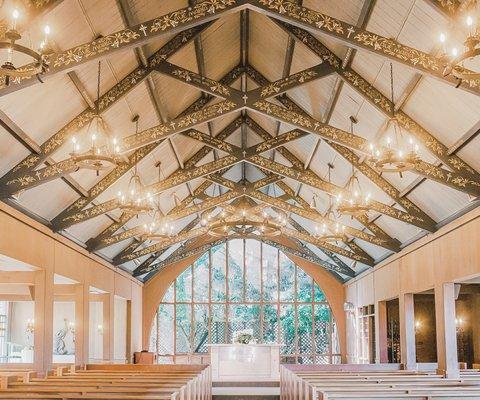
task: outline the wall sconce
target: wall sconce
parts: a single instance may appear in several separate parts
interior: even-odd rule
[[[455,323],[457,327],[458,327],[464,324],[463,318],[459,317],[455,318]]]
[[[418,320],[416,320],[415,323],[415,329],[416,331],[420,329],[422,325],[420,321]]]
[[[34,333],[34,319],[29,319],[31,318],[27,319],[26,330],[26,332],[31,334]]]
[[[100,335],[103,335],[103,327],[100,323],[97,327],[97,330]]]

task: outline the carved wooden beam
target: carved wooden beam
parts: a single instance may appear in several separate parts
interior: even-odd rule
[[[114,258],[114,264],[118,265],[123,263],[143,256],[149,254],[161,251],[174,244],[205,234],[208,229],[201,227],[203,228],[197,228],[183,234],[174,236],[176,237],[166,239],[140,250]],[[235,197],[240,197],[236,194],[246,195],[264,186],[269,184],[273,181],[272,177],[267,177],[253,183],[249,183],[248,185],[242,185],[234,183],[236,195]],[[274,178],[278,180],[278,177]]]
[[[202,123],[218,118],[235,110],[236,104],[226,99],[225,101],[208,106],[201,109],[175,119],[168,123],[161,124],[125,138],[122,142],[122,151],[128,151],[148,146],[165,139],[177,133],[182,132]],[[70,158],[38,171],[33,171],[6,182],[6,184],[0,191],[0,197],[7,197],[21,190],[29,189],[56,178],[63,176],[76,170],[75,163]]]
[[[228,156],[205,164],[199,167],[194,167],[187,169],[177,171],[161,182],[147,186],[146,190],[155,195],[169,189],[223,169],[242,161],[234,156]],[[61,219],[56,220],[53,226],[54,230],[57,231],[68,228],[70,226],[84,221],[112,210],[118,208],[119,204],[118,199],[113,199],[92,207],[68,215]]]
[[[292,164],[293,168],[300,170],[304,170],[304,165],[302,161],[297,158],[294,154],[284,147],[281,147],[276,150]],[[388,235],[375,224],[364,220],[363,223],[370,231],[379,237],[382,237],[387,240],[394,242],[395,240]],[[247,117],[246,124],[257,134],[264,139],[272,136],[267,132],[251,118]],[[289,188],[286,184],[279,183],[279,185],[285,192],[290,194],[298,202],[302,205],[302,199],[300,196],[296,196]],[[434,227],[436,223],[425,214],[425,216],[420,212],[418,216],[423,219]],[[308,171],[319,179],[322,179],[312,171],[308,169]],[[352,155],[356,155],[351,150],[347,149]],[[371,170],[371,171],[376,173],[376,176],[380,176],[375,171]],[[304,208],[308,208],[307,204]],[[409,202],[408,198],[406,202]]]
[[[309,48],[312,52],[326,62],[331,64],[344,82],[350,86],[372,105],[389,118],[392,113],[392,105],[391,101],[372,85],[368,81],[349,66],[343,68],[341,59],[338,57],[310,33],[302,29],[278,21],[278,25],[286,32]],[[400,110],[396,112],[397,117],[402,127],[414,135],[421,144],[438,159],[453,170],[463,174],[471,175],[471,178],[480,180],[479,173],[456,155],[449,155],[448,148],[417,122],[404,112]]]
[[[322,249],[326,249],[344,257],[363,263],[370,266],[374,266],[374,260],[369,256],[360,255],[328,242],[315,238],[311,235],[302,233],[293,229],[287,228],[283,228],[283,232],[285,236],[303,241],[314,245]]]
[[[201,197],[211,184],[209,181],[205,181],[193,191],[193,193],[184,198],[180,203],[173,208],[167,214],[168,218],[169,213],[173,213],[187,206],[193,202],[197,198]],[[147,242],[145,241],[141,241],[137,242],[134,242],[121,251],[116,257],[120,257],[124,255],[129,254],[139,248]],[[197,216],[183,228],[179,233],[183,233],[194,228],[200,220],[200,216]],[[144,263],[152,263],[156,259],[163,253],[159,252],[151,255]],[[103,238],[111,236],[111,235],[101,237],[97,237],[97,242],[103,239]],[[152,261],[150,259],[153,257]]]
[[[100,58],[105,58],[117,52],[130,48],[141,46],[162,36],[174,34],[197,26],[238,10],[244,5],[244,0],[205,0],[199,2],[193,7],[186,7],[131,27],[104,36],[93,41],[79,45],[62,52],[52,54],[47,57],[48,71],[42,76],[46,79],[55,74],[71,70],[87,62]],[[0,97],[39,82],[36,77],[13,81],[7,88],[3,82]],[[28,64],[25,68],[29,68]]]
[[[95,110],[91,108],[87,108],[69,122],[40,146],[40,152],[37,154],[30,154],[3,176],[0,180],[0,186],[7,185],[7,182],[20,178],[25,174],[32,171],[40,165],[51,155],[62,146],[71,135],[79,130],[90,122],[96,114]],[[100,97],[98,104],[99,112],[103,113],[107,111],[111,106],[115,104],[140,83],[151,73],[152,69],[139,66]],[[149,58],[149,63],[153,63],[156,60],[161,60],[166,59],[185,46],[201,32],[205,30],[210,24],[189,29],[177,35],[163,46]]]
[[[148,273],[150,267],[164,252],[152,253],[145,261],[143,261],[133,272],[134,277],[135,276],[143,275],[137,273],[142,270],[147,271],[144,273]],[[197,217],[184,227],[179,233],[183,233],[188,231],[192,229],[197,225],[201,218]],[[193,242],[187,241],[173,252],[169,257],[174,256],[182,252],[185,248],[185,244]],[[150,275],[145,277],[146,281]]]
[[[461,13],[465,6],[466,5],[470,4],[470,5],[474,2],[470,0],[425,0],[428,4],[432,5],[434,9],[435,9],[444,15],[444,16],[453,20],[457,17],[459,13]]]
[[[335,68],[327,62],[323,62],[315,66],[291,75],[248,92],[247,94],[250,99],[260,100],[261,99],[267,99],[284,93],[288,91],[327,76],[335,72]]]
[[[167,138],[173,135],[187,130],[197,125],[211,121],[239,110],[243,107],[240,103],[229,99],[205,107],[200,110],[184,116],[175,119],[167,123],[158,125],[127,137],[121,141],[121,152],[127,152],[135,149]]]
[[[365,50],[403,64],[423,74],[428,75],[453,86],[457,86],[460,82],[452,76],[443,76],[445,62],[440,59],[414,48],[403,45],[394,39],[386,38],[314,10],[294,4],[289,0],[249,0],[250,7],[269,16],[314,33],[329,36],[344,43],[351,48]],[[470,83],[463,81],[459,87],[476,95],[480,94],[479,82]]]
[[[328,193],[335,196],[341,193],[344,196],[349,196],[348,191],[331,183],[324,181],[309,170],[302,170],[292,167],[288,167],[271,160],[265,158],[261,156],[251,156],[246,161],[274,173],[290,178]],[[372,210],[399,220],[403,222],[411,224],[431,232],[435,229],[429,223],[421,218],[389,206],[375,200],[371,200],[369,205]]]
[[[334,230],[335,223],[327,218],[323,217],[320,213],[310,208],[307,209],[298,207],[287,202],[258,191],[249,194],[249,196],[257,200],[265,203],[284,211],[288,213],[293,213],[310,220],[322,224],[326,224],[329,229]],[[344,225],[346,234],[395,252],[399,252],[399,247],[397,243],[372,235],[360,230],[351,227],[347,225]]]
[[[351,270],[354,275],[354,271],[343,261],[334,253],[328,250],[324,249],[320,249],[323,253],[327,255],[334,263],[345,270]],[[289,224],[295,229],[300,232],[306,234],[310,233],[302,226],[292,217],[290,216],[288,219]],[[298,242],[305,250],[306,253],[312,251],[302,242]]]
[[[170,77],[188,85],[196,88],[211,95],[226,99],[236,96],[238,98],[242,98],[242,93],[218,81],[206,77],[184,68],[165,61],[156,65],[154,68],[157,72]]]
[[[57,222],[70,215],[79,211],[85,207],[114,183],[137,163],[139,162],[159,145],[159,143],[153,143],[153,144],[140,148],[130,155],[127,163],[121,164],[116,167],[99,182],[92,187],[89,191],[89,196],[85,196],[78,199],[65,209],[52,220],[52,225],[55,226]],[[201,109],[213,98],[209,96],[205,96],[199,98],[183,111],[179,116],[187,115],[192,113]],[[234,82],[244,69],[236,67],[222,78],[221,82],[227,84]],[[200,149],[196,154],[189,159],[184,165],[185,169],[193,166],[204,157]],[[203,149],[210,150],[206,145]],[[220,133],[217,137],[221,138]],[[115,231],[121,227],[119,226]]]
[[[251,109],[269,117],[280,120],[300,129],[318,135],[330,143],[335,143],[348,148],[356,150],[368,155],[368,141],[362,137],[346,132],[316,120],[305,113],[291,109],[287,109],[267,101],[257,101],[253,103],[248,103]],[[434,180],[451,188],[458,190],[476,197],[480,197],[480,181],[456,172],[450,172],[446,170],[429,163],[422,162],[420,166],[413,171]]]
[[[259,100],[254,102],[248,102],[248,108],[254,111],[273,119],[282,121],[299,129],[319,136],[325,139],[359,151],[366,154],[369,154],[369,145],[366,139],[321,122],[307,115],[294,110],[290,110],[265,100]]]
[[[226,202],[230,201],[243,195],[242,191],[237,191],[229,191],[221,195],[215,197],[211,197],[201,203],[196,204],[176,211],[168,214],[169,221],[171,221],[185,217],[189,215],[209,210]],[[109,237],[104,238],[97,243],[94,249],[96,251],[136,236],[145,236],[145,230],[143,226],[140,225],[133,228]]]
[[[362,225],[369,230],[376,236],[385,240],[389,242],[394,246],[399,247],[401,243],[396,239],[395,239],[390,236],[384,231],[374,223],[370,222],[367,216],[364,215],[355,217]],[[295,191],[291,188],[284,182],[278,182],[277,186],[284,191],[288,200],[296,201],[295,202],[305,209],[309,209],[310,207],[309,203],[300,196],[295,194]]]

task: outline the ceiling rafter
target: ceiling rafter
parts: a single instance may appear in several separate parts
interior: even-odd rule
[[[131,261],[142,256],[160,251],[165,248],[177,243],[199,236],[203,235],[207,232],[205,227],[201,227],[192,230],[181,235],[178,234],[173,237],[165,239],[143,249],[127,254],[122,257],[115,257],[113,261],[115,265],[118,265],[128,261]],[[271,183],[271,178],[265,178],[256,182],[243,185],[239,185],[238,190],[244,193],[245,195],[252,191],[254,191],[263,186]]]
[[[58,222],[72,214],[81,210],[107,189],[136,164],[142,160],[147,155],[152,152],[160,144],[156,143],[137,150],[129,157],[129,162],[125,164],[121,164],[116,167],[99,182],[89,191],[89,196],[78,199],[56,216],[51,222],[54,227]],[[187,115],[200,109],[206,105],[211,100],[211,96],[199,98],[183,111],[179,116]],[[229,84],[235,81],[241,73],[241,68],[237,67],[224,76],[221,80],[224,84]],[[207,154],[199,151],[196,155],[189,160],[184,164],[184,168],[192,167]],[[204,146],[203,150],[211,151],[208,147]]]
[[[334,228],[334,222],[323,216],[317,211],[310,208],[306,209],[291,204],[285,201],[268,195],[261,192],[254,192],[248,195],[256,200],[257,200],[288,213],[293,213],[299,216],[321,224],[326,224],[332,231]],[[390,250],[396,252],[400,249],[396,242],[387,240],[367,233],[351,227],[345,224],[345,233],[351,236]]]
[[[249,7],[259,12],[263,12],[269,16],[314,33],[329,36],[345,44],[350,47],[368,51],[404,65],[446,83],[477,95],[480,95],[480,88],[476,85],[464,81],[459,83],[457,79],[452,76],[443,76],[444,63],[441,59],[411,47],[403,45],[394,39],[381,36],[309,8],[297,5],[289,0],[249,0]]]
[[[416,215],[430,225],[431,229],[434,229],[436,223],[431,218],[409,199],[403,196],[399,190],[398,190],[369,165],[360,162],[360,157],[356,155],[353,151],[346,147],[327,141],[330,146],[334,147],[336,151],[345,158],[357,168],[373,183],[410,213]],[[283,95],[275,98],[287,108],[308,115],[302,108],[287,96]],[[290,152],[286,148],[282,148],[282,155],[297,168],[301,169],[305,168],[303,163],[299,160]],[[252,79],[264,85],[269,81],[250,65],[247,72]],[[369,230],[378,235],[386,234],[375,224],[367,222],[366,218],[362,218],[362,222]],[[252,120],[250,119],[249,123],[252,125],[252,129],[265,139],[267,132]]]
[[[130,219],[135,215],[131,215],[127,220],[112,224],[108,227],[100,234],[93,238],[90,242],[92,249],[94,244],[112,235],[126,223]],[[204,146],[185,162],[183,170],[195,168],[196,164],[204,158],[212,149],[208,146]],[[232,134],[241,124],[242,120],[241,118],[237,118],[224,128],[217,136],[217,140],[221,140],[226,138]],[[193,199],[192,195],[186,198],[191,197],[191,200],[184,204],[185,200],[180,203],[180,206],[187,206]],[[198,188],[194,191],[195,197],[199,197],[200,193],[197,194]],[[201,101],[206,97],[202,97],[198,100]],[[203,193],[206,189],[206,188],[200,192]],[[218,159],[213,160],[218,162]],[[200,188],[205,184],[203,183]],[[226,75],[230,77],[230,74]]]
[[[293,167],[299,170],[305,170],[304,166],[301,160],[300,160],[287,149],[284,147],[278,149],[279,153],[284,157],[291,163]],[[253,131],[261,137],[265,139],[271,135],[263,129],[260,125],[256,123],[253,119],[249,118],[246,122],[250,127]],[[364,226],[366,226],[370,231],[376,235],[393,241],[394,239],[389,236],[375,224],[368,224]],[[315,173],[309,169],[305,169],[313,174]],[[431,222],[433,226],[434,224],[433,219]],[[321,178],[317,176],[318,179],[322,179]]]
[[[268,101],[258,101],[253,104],[249,103],[251,108],[261,114],[274,119],[279,119],[299,129],[302,129],[313,134],[318,135],[326,140],[361,152],[367,155],[368,141],[362,137],[348,133],[339,129],[323,123],[302,112],[284,108]],[[420,160],[411,171],[454,189],[471,195],[475,197],[480,197],[480,181],[465,174],[446,170],[435,165]]]
[[[392,107],[391,100],[385,96],[362,76],[349,66],[343,67],[342,60],[338,57],[314,36],[305,30],[282,23],[277,23],[282,29],[298,41],[302,43],[316,55],[332,65],[335,69],[340,78],[372,105],[388,118],[392,115]],[[435,137],[432,133],[428,131],[406,113],[400,110],[395,112],[400,124],[415,136],[418,141],[434,156],[454,171],[458,172],[477,180],[480,180],[480,174],[459,157],[449,153],[448,148]]]
[[[155,18],[125,29],[109,34],[89,42],[82,44],[61,52],[48,55],[46,61],[50,68],[42,77],[46,79],[53,75],[71,70],[83,64],[97,59],[106,57],[120,51],[140,46],[160,37],[177,33],[198,26],[216,19],[223,15],[237,11],[243,7],[244,0],[218,0],[214,2],[206,0],[197,3],[194,7],[186,7]],[[37,83],[36,76],[13,82],[9,86],[5,86],[3,77],[0,92],[0,97]]]
[[[84,110],[43,143],[37,152],[29,155],[20,162],[2,177],[0,181],[1,186],[7,185],[7,182],[12,181],[33,170],[43,163],[47,157],[48,157],[61,147],[72,134],[88,124],[94,117],[96,113],[94,108],[90,107]],[[98,107],[100,113],[104,113],[144,80],[151,73],[151,69],[139,66],[124,77],[123,79],[108,90],[99,98]],[[151,64],[156,60],[166,59],[188,44],[195,36],[208,27],[208,25],[202,26],[190,29],[178,34],[163,46],[148,59]]]

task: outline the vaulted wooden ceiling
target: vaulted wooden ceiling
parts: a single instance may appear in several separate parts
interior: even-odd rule
[[[281,238],[264,238],[285,252],[300,255],[331,271],[339,279],[348,279],[477,205],[480,192],[479,127],[480,87],[443,76],[436,38],[442,29],[457,27],[457,8],[463,3],[440,0],[248,0],[164,0],[26,0],[22,2],[24,39],[29,45],[45,21],[52,27],[55,53],[49,57],[50,67],[41,84],[35,79],[25,79],[0,88],[0,192],[2,199],[137,276],[147,279],[167,264],[201,252],[226,238],[205,238],[201,216],[223,210],[234,215],[241,208],[254,216],[263,212],[286,215],[288,223]],[[119,138],[129,161],[97,174],[79,169],[69,159],[70,137],[84,133],[97,105],[110,130]],[[422,162],[402,177],[376,171],[365,156],[368,143],[380,138],[394,106],[401,125],[409,130],[420,144]],[[329,195],[344,193],[354,165],[358,169],[361,186],[372,193],[371,210],[360,218],[342,218],[348,239],[341,243],[328,243],[312,236],[316,224],[325,222]],[[176,235],[164,240],[144,240],[142,227],[151,217],[120,211],[115,194],[125,188],[135,163],[145,185],[158,196],[160,207],[173,223]],[[102,59],[101,98],[96,104],[97,62]],[[391,61],[395,72],[395,104],[389,100]],[[5,18],[14,2],[5,2],[1,10]],[[358,118],[354,134],[350,130],[350,115]],[[140,115],[138,134],[131,120],[134,115]],[[334,166],[330,183],[327,179],[328,163]],[[162,180],[158,178],[157,162],[162,163]],[[315,195],[316,209],[309,206]]]

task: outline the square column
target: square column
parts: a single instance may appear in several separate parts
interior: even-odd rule
[[[36,372],[43,373],[51,369],[52,364],[53,344],[53,314],[54,292],[54,275],[52,271],[48,270],[35,271],[34,310],[34,368]]]
[[[75,288],[75,362],[76,365],[83,365],[88,363],[89,347],[89,284],[78,284]]]
[[[380,301],[375,303],[375,336],[376,356],[375,363],[388,363],[387,326],[387,310],[386,301]]]
[[[459,374],[457,346],[455,301],[455,283],[444,283],[435,287],[435,304],[436,326],[437,352],[438,367],[439,373],[444,374],[448,378],[458,378]]]
[[[105,360],[112,361],[114,358],[114,293],[108,293],[102,296],[104,297],[103,304],[103,359]]]
[[[401,354],[401,362],[406,370],[411,370],[416,369],[416,354],[415,331],[414,304],[414,293],[408,293],[406,294],[400,294],[399,299],[400,334]]]

